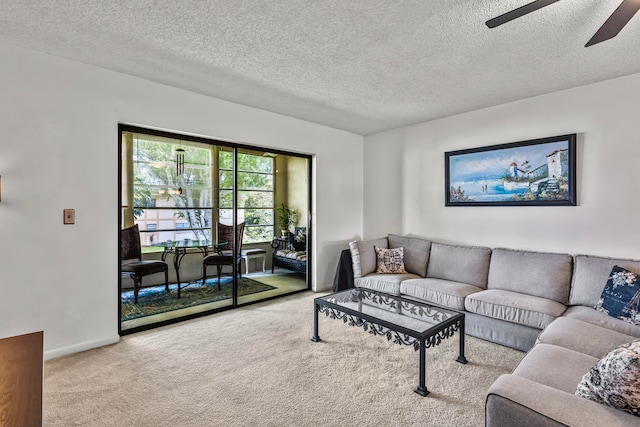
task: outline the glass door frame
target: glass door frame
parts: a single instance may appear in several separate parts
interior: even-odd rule
[[[298,293],[312,290],[312,268],[313,216],[312,194],[313,182],[312,155],[292,152],[276,149],[267,149],[262,147],[176,133],[118,123],[118,182],[117,186],[118,196],[118,249],[119,253],[117,297],[118,305],[118,334],[121,336],[180,322],[187,320],[278,298]],[[233,152],[233,195],[232,200],[233,232],[234,242],[236,238],[238,219],[238,173],[237,169],[238,161],[238,150],[263,151],[271,154],[289,156],[306,159],[307,168],[307,210],[304,214],[307,220],[307,229],[306,244],[307,258],[305,280],[306,278],[306,288],[254,301],[239,304],[237,279],[239,266],[237,262],[232,263],[233,284],[232,289],[232,303],[227,306],[200,312],[141,326],[123,330],[121,318],[122,312],[121,300],[122,282],[120,255],[120,229],[123,223],[122,200],[123,171],[122,152],[122,136],[124,132],[129,132],[194,142],[231,148]],[[233,250],[234,260],[238,255],[238,248],[233,244]],[[276,230],[274,222],[274,236]],[[215,188],[211,191],[220,191]]]

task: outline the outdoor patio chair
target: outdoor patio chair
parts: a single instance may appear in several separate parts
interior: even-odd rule
[[[233,244],[233,226],[227,225],[217,222],[217,240],[220,245],[215,248],[215,253],[209,254],[203,258],[203,273],[202,284],[204,285],[207,275],[207,266],[217,265],[218,289],[221,290],[220,282],[223,265],[234,265]],[[236,242],[236,248],[237,248],[235,260],[237,264],[237,270],[241,279],[241,268],[242,254],[241,254],[244,229],[245,224],[244,222],[237,225]]]
[[[162,261],[154,260],[143,261],[141,254],[141,245],[138,224],[121,230],[121,273],[122,277],[130,277],[134,283],[134,303],[138,303],[138,296],[139,290],[142,286],[142,277],[157,273],[164,273],[165,277],[165,289],[169,293],[168,276],[168,264]]]

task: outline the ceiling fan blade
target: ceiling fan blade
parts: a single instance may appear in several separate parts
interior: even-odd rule
[[[486,20],[486,25],[490,28],[494,28],[498,26],[506,23],[542,8],[550,5],[561,0],[537,0],[532,2],[511,11],[487,21]]]
[[[624,0],[584,47],[588,47],[615,37],[630,20],[640,8],[640,0]]]

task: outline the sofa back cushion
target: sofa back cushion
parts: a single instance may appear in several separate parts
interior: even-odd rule
[[[552,300],[567,305],[569,301],[569,297],[573,266],[573,258],[570,254],[549,253],[515,250],[499,248],[493,250],[489,272],[488,289],[498,289],[526,294]]]
[[[365,241],[354,241],[349,243],[353,266],[354,278],[357,278],[365,276],[376,271],[377,262],[377,258],[374,246],[385,249],[388,248],[388,240],[386,237],[380,239]]]
[[[389,248],[398,248],[402,247],[404,251],[404,265],[407,272],[416,274],[426,278],[429,255],[431,246],[431,242],[423,239],[389,234],[388,236]]]
[[[640,260],[621,259],[583,255],[577,255],[575,258],[575,264],[570,299],[569,301],[571,305],[581,305],[593,307],[597,304],[613,267],[617,265],[634,273],[640,274]]]
[[[483,247],[465,246],[450,245],[432,242],[427,271],[427,277],[448,280],[473,285],[483,289],[487,289],[487,279],[491,254],[491,249]]]

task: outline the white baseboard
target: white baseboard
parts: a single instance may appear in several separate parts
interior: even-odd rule
[[[48,360],[75,353],[107,345],[113,344],[119,342],[120,338],[119,334],[114,336],[99,340],[80,343],[75,345],[60,348],[47,351],[45,351],[43,356],[44,360]]]

